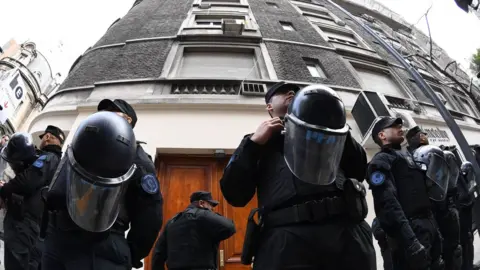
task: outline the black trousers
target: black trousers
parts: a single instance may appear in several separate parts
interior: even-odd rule
[[[442,253],[442,239],[437,225],[435,221],[432,216],[432,218],[425,218],[415,219],[411,220],[410,224],[416,236],[420,243],[424,246],[427,251],[427,258],[429,265],[429,269],[434,270],[441,269],[436,267],[435,267],[437,262],[441,259]],[[410,270],[417,269],[415,265],[411,265],[408,261],[405,252],[408,247],[403,247],[399,245],[392,245],[392,258],[395,270]]]
[[[377,241],[379,246],[381,250],[381,254],[383,259],[383,262],[384,270],[393,270],[392,254],[389,243],[388,239],[383,230],[380,230],[376,235],[374,231],[374,236]]]
[[[436,218],[439,227],[443,238],[443,258],[445,262],[445,270],[458,270],[461,268],[462,260],[462,253],[459,249],[460,243],[460,227],[458,210],[455,208],[450,208],[445,211],[440,213]]]
[[[473,243],[474,241],[472,227],[472,221],[473,217],[472,216],[473,204],[469,206],[459,206],[460,231],[460,241],[462,248],[463,253],[462,256],[462,270],[472,270],[474,261],[474,247]]]
[[[41,252],[38,240],[39,231],[39,227],[38,223],[28,218],[24,218],[22,221],[18,221],[11,218],[11,216],[7,216],[4,221],[4,261],[5,269],[12,270],[38,270],[40,265],[41,257]]]
[[[46,238],[42,260],[42,269],[47,270],[101,270],[105,269],[118,270],[132,270],[130,250],[125,238],[121,235],[112,233],[108,235],[100,240],[91,233],[79,231],[63,231],[50,227]]]
[[[371,229],[369,225],[364,221],[358,224],[349,224],[345,222],[333,222],[326,224],[290,225],[289,226],[266,229],[262,234],[259,247],[254,259],[254,270],[285,270],[289,269],[302,270],[376,270],[376,260]]]

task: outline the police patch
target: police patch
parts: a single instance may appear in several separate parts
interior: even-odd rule
[[[32,165],[33,166],[40,169],[43,168],[44,164],[45,159],[46,161],[47,155],[43,155],[39,157]]]
[[[378,186],[384,183],[385,179],[385,174],[382,173],[377,171],[372,174],[370,178],[370,183],[373,185]]]
[[[141,186],[144,191],[150,194],[154,194],[158,192],[159,188],[159,186],[158,182],[156,178],[153,174],[146,174],[148,175],[144,175],[141,181]]]

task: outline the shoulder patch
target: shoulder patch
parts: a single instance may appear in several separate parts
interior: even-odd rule
[[[383,184],[385,180],[386,177],[385,174],[379,171],[375,171],[377,172],[372,173],[370,179],[370,183],[373,185],[378,186]]]
[[[147,174],[143,176],[141,180],[141,186],[144,191],[149,194],[154,194],[158,192],[159,190],[159,185],[156,177],[152,174]]]
[[[31,165],[33,166],[40,169],[43,168],[45,160],[47,159],[47,155],[42,155]]]

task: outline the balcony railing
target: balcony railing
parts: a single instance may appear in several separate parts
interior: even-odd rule
[[[261,96],[265,94],[266,90],[266,86],[264,83],[254,82],[245,82],[238,80],[206,80],[200,79],[198,80],[180,80],[172,82],[171,90],[171,94],[194,94],[223,95],[248,95]]]

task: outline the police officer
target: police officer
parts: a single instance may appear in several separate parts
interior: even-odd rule
[[[388,238],[381,226],[380,223],[377,218],[374,218],[373,222],[372,223],[372,228],[373,234],[379,245],[383,259],[384,270],[393,270],[393,264],[392,260],[390,247],[388,242]]]
[[[41,190],[52,178],[59,161],[59,157],[55,154],[46,152],[39,156],[36,155],[31,135],[26,133],[15,133],[2,151],[1,156],[8,163],[15,173],[15,177],[3,185],[0,190],[0,198],[7,203],[7,211],[4,222],[5,238],[5,263],[6,269],[38,269],[41,259],[41,251],[37,242],[42,214],[44,205],[41,196]]]
[[[390,117],[378,117],[372,131],[372,138],[381,148],[380,152],[375,155],[369,164],[367,178],[373,195],[376,215],[389,239],[392,252],[392,257],[395,269],[441,269],[443,262],[441,258],[441,239],[432,214],[425,174],[414,162],[410,153],[401,151],[401,143],[403,142],[402,119]]]
[[[233,221],[226,218],[217,213],[212,210],[219,202],[213,199],[210,192],[198,191],[191,194],[190,199],[191,204],[182,212],[179,213],[168,221],[156,245],[153,256],[152,266],[152,270],[165,270],[164,265],[166,261],[169,270],[192,269],[201,270],[218,269],[217,263],[219,243],[224,240],[232,236],[236,231]]]
[[[140,263],[142,252],[150,250],[154,240],[141,238],[146,237],[155,238],[161,226],[159,223],[161,211],[157,202],[160,198],[157,178],[145,173],[134,164],[136,153],[136,141],[132,128],[125,119],[111,112],[98,112],[86,118],[79,126],[61,162],[47,194],[47,204],[51,213],[42,261],[42,269],[51,270],[92,269],[130,269]],[[130,224],[130,230],[126,240],[125,232]],[[151,208],[155,208],[156,212],[152,215]],[[156,229],[151,229],[154,224]]]
[[[455,200],[457,196],[457,183],[459,172],[459,168],[456,163],[456,159],[453,153],[449,151],[444,151],[445,160],[447,161],[450,167],[450,174],[447,193],[446,197],[440,201],[432,200],[432,209],[440,231],[443,238],[442,246],[443,250],[442,255],[445,262],[445,270],[451,270],[460,269],[462,260],[462,252],[460,242],[460,233],[458,213],[456,206]],[[428,136],[420,127],[416,126],[409,130],[406,135],[409,150],[414,151],[422,146],[429,145]]]
[[[152,185],[141,184],[142,177],[138,176],[136,181],[133,181],[129,187],[126,196],[126,200],[129,201],[127,212],[121,214],[118,222],[122,222],[123,231],[128,229],[128,219],[131,223],[131,227],[127,238],[131,246],[133,266],[138,268],[142,266],[140,260],[148,256],[151,248],[154,244],[162,225],[163,219],[163,199],[156,175],[156,170],[151,156],[146,153],[141,145],[146,143],[136,140],[136,150],[135,163],[140,171],[148,182],[152,182]],[[131,105],[124,100],[120,99],[111,100],[105,99],[98,104],[97,110],[113,112],[125,119],[134,128],[137,122],[137,116],[135,111]]]
[[[290,84],[280,83],[269,89],[265,97],[268,111],[272,118],[262,123],[254,134],[246,135],[234,153],[220,181],[221,189],[226,200],[235,207],[243,207],[249,203],[256,191],[262,220],[261,231],[251,230],[253,236],[246,235],[245,243],[252,243],[250,260],[242,259],[242,263],[249,264],[254,255],[254,269],[376,269],[376,263],[372,236],[370,227],[364,220],[367,210],[365,198],[365,190],[362,184],[366,170],[366,154],[362,147],[353,139],[346,123],[346,115],[343,103],[336,93],[331,89],[322,85],[314,85],[306,87],[296,94],[300,87]],[[285,127],[285,135],[281,133]]]
[[[473,219],[472,215],[474,199],[475,175],[473,169],[473,165],[467,161],[462,163],[458,186],[459,196],[457,202],[457,207],[459,212],[460,230],[460,241],[462,248],[462,270],[472,270],[474,258],[473,232],[472,227]]]

